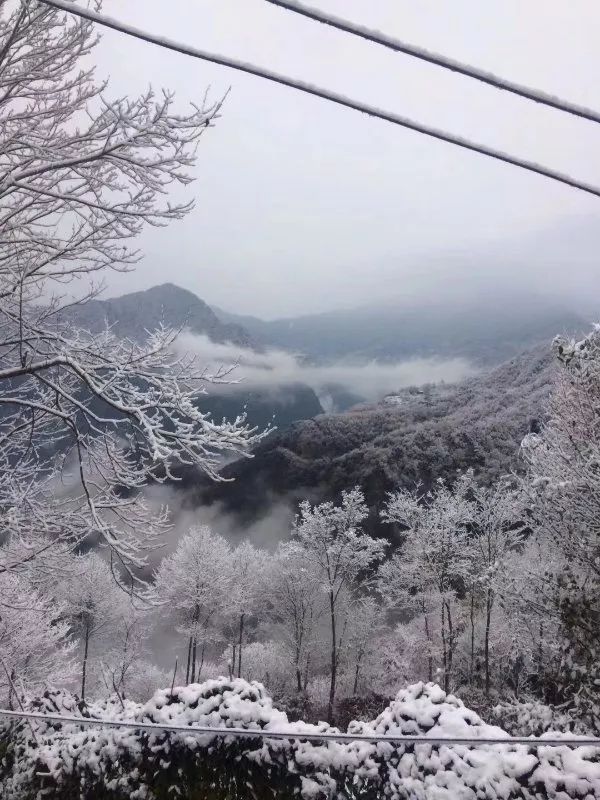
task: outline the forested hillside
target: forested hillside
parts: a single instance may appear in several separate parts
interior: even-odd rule
[[[421,482],[427,490],[437,478],[452,480],[461,472],[472,467],[484,482],[490,482],[514,469],[520,469],[519,446],[521,439],[543,415],[554,369],[549,346],[540,346],[488,372],[455,385],[439,385],[405,390],[375,406],[364,406],[342,414],[323,415],[296,424],[286,431],[274,433],[258,446],[253,460],[243,459],[227,466],[222,474],[236,481],[232,484],[203,484],[194,488],[196,502],[218,501],[247,518],[264,512],[275,496],[295,501],[306,496],[318,501],[336,498],[343,489],[357,484],[363,488],[370,507],[376,511],[384,501],[386,492],[397,486],[409,487]]]

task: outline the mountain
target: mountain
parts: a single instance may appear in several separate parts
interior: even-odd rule
[[[461,472],[472,466],[483,481],[491,480],[520,467],[519,445],[523,437],[542,415],[554,374],[554,366],[548,346],[526,352],[491,371],[457,384],[406,389],[380,403],[339,414],[324,415],[297,423],[286,431],[269,436],[256,450],[253,459],[236,461],[223,470],[224,477],[236,479],[233,483],[210,484],[188,474],[185,481],[193,505],[220,502],[225,511],[235,513],[245,522],[264,516],[273,502],[284,501],[293,506],[299,499],[308,498],[315,502],[338,499],[341,491],[359,484],[363,489],[373,513],[370,523],[371,530],[379,535],[389,535],[389,531],[377,521],[377,514],[388,492],[400,486],[411,487],[420,482],[426,489],[439,478],[451,481]]]
[[[519,354],[524,349],[552,339],[557,332],[579,332],[588,327],[588,320],[555,302],[532,295],[496,295],[492,296],[472,296],[457,302],[443,299],[365,307],[271,321],[231,314],[215,308],[216,313],[225,324],[242,324],[256,341],[264,345],[302,353],[318,361],[329,361],[342,359],[396,361],[414,357],[465,358],[479,366],[496,365]]]
[[[157,328],[161,323],[176,329],[184,327],[193,333],[206,336],[215,343],[231,343],[246,350],[259,348],[252,336],[239,324],[222,322],[205,302],[192,293],[172,284],[168,283],[147,290],[128,294],[112,299],[91,301],[84,305],[73,307],[70,311],[70,321],[92,332],[100,331],[109,323],[117,336],[142,341],[150,330]],[[262,429],[272,423],[280,430],[285,429],[295,421],[310,418],[323,411],[315,392],[306,385],[295,383],[276,387],[268,391],[250,390],[243,386],[212,386],[201,402],[202,409],[216,420],[233,419],[244,411],[250,425]]]
[[[69,315],[73,322],[93,332],[101,330],[107,323],[112,326],[116,336],[140,341],[144,339],[148,330],[156,329],[161,323],[177,328],[184,326],[193,333],[206,335],[216,343],[229,342],[242,347],[253,348],[255,343],[249,332],[237,323],[222,322],[206,303],[191,292],[169,283],[146,290],[127,294],[120,297],[103,300],[93,300],[84,305],[74,306]]]

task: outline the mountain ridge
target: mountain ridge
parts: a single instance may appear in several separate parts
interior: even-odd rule
[[[224,322],[242,324],[256,340],[264,346],[299,352],[318,361],[345,359],[392,361],[416,357],[464,357],[480,367],[493,366],[516,356],[523,350],[549,340],[558,332],[579,333],[588,327],[588,322],[583,316],[561,304],[528,295],[516,297],[470,298],[462,304],[444,304],[442,300],[412,304],[383,304],[266,321],[252,316],[232,314],[215,307],[215,312]]]
[[[241,347],[254,349],[256,344],[250,334],[241,326],[234,323],[222,322],[207,303],[190,291],[168,282],[148,289],[125,294],[114,298],[94,299],[80,306],[73,306],[69,313],[69,320],[88,329],[93,333],[99,331],[108,323],[118,337],[142,340],[146,333],[163,323],[175,328],[186,328],[193,333],[207,336],[216,343],[230,342]]]

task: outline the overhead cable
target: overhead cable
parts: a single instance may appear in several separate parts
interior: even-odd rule
[[[377,30],[354,23],[344,18],[326,13],[319,9],[294,0],[266,0],[266,2],[374,43],[479,81],[499,89],[587,120],[600,123],[600,112],[571,102],[542,91],[511,81],[479,68],[389,36]]]
[[[280,73],[243,61],[210,52],[149,32],[86,8],[78,6],[68,0],[38,0],[38,2],[67,12],[138,39],[182,54],[249,74],[308,94],[422,134],[543,176],[600,198],[600,187],[576,179],[568,175],[528,160],[520,158],[430,126],[425,125],[402,116],[350,98],[344,95]]]
[[[591,746],[596,747],[600,746],[600,738],[586,737],[533,737],[477,738],[413,735],[344,734],[325,731],[317,732],[290,730],[275,730],[179,725],[88,718],[36,712],[24,712],[0,709],[0,717],[85,726],[116,728],[154,733],[172,733],[194,735],[208,735],[239,738],[254,738],[259,737],[265,739],[314,741],[321,742],[332,741],[341,743],[358,741],[376,744],[384,742],[399,744],[459,745],[469,746],[492,745],[566,746],[573,747]]]

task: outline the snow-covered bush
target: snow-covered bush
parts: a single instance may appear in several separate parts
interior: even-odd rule
[[[399,745],[383,743],[368,746],[356,741],[348,746],[364,766],[354,774],[359,787],[367,776],[372,783],[374,773],[378,778],[379,796],[405,800],[428,798],[443,800],[490,798],[507,800],[511,798],[600,798],[600,748],[542,747],[538,748],[512,744],[471,747],[462,745],[429,744]],[[352,722],[348,732],[367,735],[422,735],[430,737],[487,738],[508,738],[508,734],[500,728],[485,723],[456,697],[445,693],[438,685],[417,683],[400,692],[387,708],[371,723]]]
[[[581,734],[585,734],[586,730],[568,710],[545,704],[539,701],[503,702],[493,707],[491,712],[495,722],[500,725],[512,735],[537,736],[549,731],[571,731]]]
[[[600,798],[600,747],[532,746],[509,744],[471,746],[434,743],[308,742],[301,737],[337,729],[291,721],[275,707],[260,684],[221,678],[198,684],[161,690],[145,705],[114,702],[86,706],[67,694],[49,694],[29,704],[31,708],[83,716],[189,727],[226,727],[269,732],[292,730],[298,739],[278,740],[265,737],[239,738],[176,732],[154,732],[40,723],[15,728],[3,762],[1,796],[7,800],[30,800],[42,790],[45,798],[161,800],[168,797],[219,799],[282,798],[301,797],[314,800],[390,798],[394,800],[530,800],[580,798]],[[416,684],[402,691],[373,722],[351,722],[349,732],[365,735],[423,735],[429,737],[509,738],[503,729],[487,724],[461,702],[435,684]]]
[[[343,752],[343,746],[333,743],[328,746],[295,745],[286,740],[265,740],[261,737],[240,738],[163,732],[151,733],[129,729],[83,727],[75,724],[34,723],[30,727],[22,724],[13,727],[10,745],[3,759],[1,796],[7,800],[27,800],[43,788],[45,798],[77,797],[128,798],[204,797],[209,790],[211,797],[253,798],[269,791],[275,796],[331,797],[336,784],[323,767],[334,760],[328,750]],[[315,733],[328,729],[327,725],[314,726],[302,722],[290,723],[284,713],[273,707],[272,701],[260,684],[237,679],[218,678],[199,684],[160,690],[144,706],[126,701],[121,705],[118,699],[87,705],[64,693],[49,695],[29,703],[30,708],[73,716],[195,727],[223,727],[269,730],[294,729],[298,734]]]

